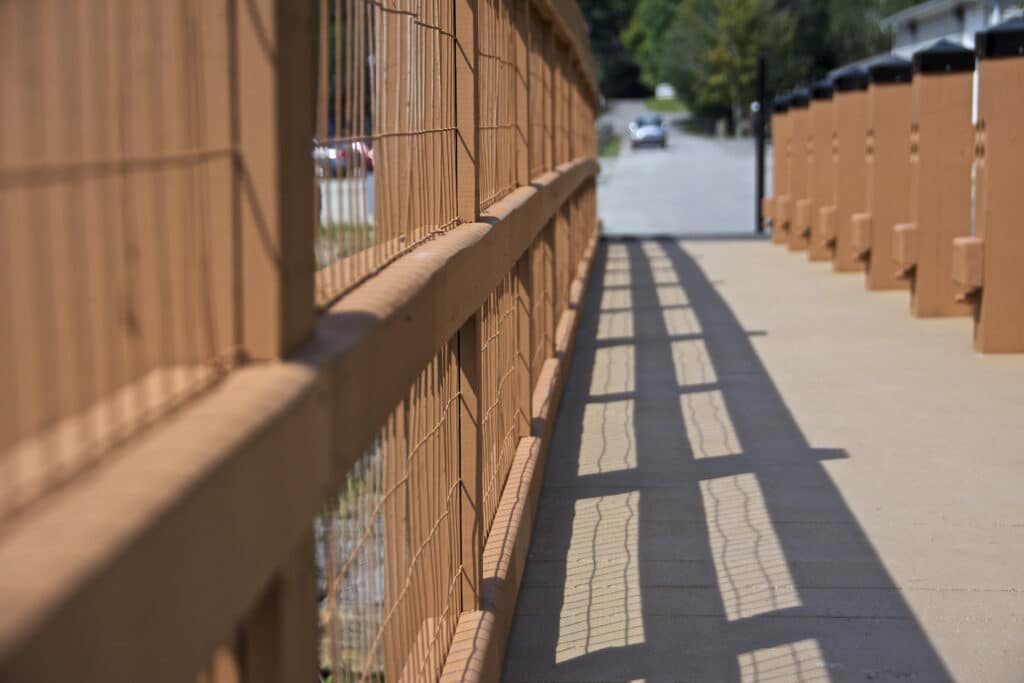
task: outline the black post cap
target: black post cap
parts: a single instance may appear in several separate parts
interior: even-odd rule
[[[980,59],[1024,56],[1024,17],[1016,17],[979,32],[975,34],[976,55]]]
[[[798,88],[793,90],[790,96],[790,108],[806,108],[810,105],[811,93],[807,88]]]
[[[861,90],[866,90],[868,86],[869,80],[868,72],[861,66],[850,66],[840,70],[833,75],[832,80],[837,91],[842,92]]]
[[[812,84],[811,89],[812,99],[817,100],[829,100],[833,98],[834,87],[832,81],[829,79],[822,79]]]
[[[775,97],[773,104],[773,109],[775,113],[784,113],[788,111],[790,104],[790,98],[786,93]]]
[[[975,66],[975,57],[974,52],[958,44],[945,39],[941,39],[932,45],[917,52],[913,55],[913,69],[915,73],[948,73],[974,71]]]
[[[913,72],[911,61],[891,55],[879,59],[872,63],[868,69],[871,82],[884,84],[893,83],[911,83]]]

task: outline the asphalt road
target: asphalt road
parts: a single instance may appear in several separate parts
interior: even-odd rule
[[[667,150],[644,148],[632,151],[625,138],[620,157],[602,160],[602,171],[599,181],[599,209],[605,235],[692,235],[749,233],[754,230],[755,192],[755,150],[753,139],[718,139],[688,134],[680,127],[680,117],[667,116],[672,122]],[[646,110],[642,100],[612,100],[602,121],[610,121],[618,133],[625,135],[628,122]]]

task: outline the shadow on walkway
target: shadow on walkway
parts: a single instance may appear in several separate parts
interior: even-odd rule
[[[951,680],[948,672],[821,463],[846,453],[810,448],[735,316],[692,257],[674,240],[605,242],[598,254],[571,373],[546,470],[545,485],[505,667],[507,681],[738,681]]]

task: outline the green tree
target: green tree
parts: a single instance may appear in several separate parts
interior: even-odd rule
[[[636,6],[637,0],[580,0],[579,4],[589,29],[591,45],[598,64],[601,91],[607,96],[614,97],[641,96],[647,94],[647,89],[640,83],[639,68],[629,47],[625,45],[622,39],[623,27],[628,24]]]
[[[679,0],[638,0],[629,22],[624,28],[622,35],[623,41],[629,48],[639,68],[641,81],[652,88],[663,80],[662,70],[664,66],[659,57],[664,45],[663,38],[679,6]]]
[[[640,68],[641,78],[651,86],[663,80],[673,83],[693,112],[710,117],[727,117],[735,123],[755,96],[757,55],[764,54],[768,62],[768,87],[772,93],[821,78],[836,67],[889,49],[889,37],[880,27],[879,18],[902,7],[903,0],[640,0],[624,35]]]
[[[657,77],[667,80],[674,85],[682,98],[696,114],[711,118],[726,117],[735,122],[756,95],[756,74],[758,54],[765,54],[770,61],[780,61],[789,53],[792,39],[792,22],[787,14],[776,10],[769,0],[681,0],[660,43],[654,53]],[[783,80],[784,75],[776,72],[775,80]]]

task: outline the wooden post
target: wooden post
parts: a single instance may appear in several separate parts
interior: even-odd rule
[[[1021,218],[1024,214],[1024,194],[1020,186],[1019,171],[1024,155],[1024,138],[1020,133],[1020,116],[1024,108],[1024,18],[1008,21],[977,34],[975,42],[978,58],[978,115],[976,149],[976,205],[975,236],[955,241],[953,266],[955,282],[975,308],[974,348],[981,353],[1024,353],[1024,277],[1020,274],[1024,260],[1024,233],[1021,229]]]
[[[834,81],[836,89],[834,100],[835,129],[837,142],[835,166],[836,187],[834,209],[830,220],[825,222],[826,238],[832,249],[833,270],[837,272],[852,272],[864,270],[864,263],[858,259],[852,244],[852,218],[854,214],[864,212],[867,192],[866,185],[865,142],[868,125],[868,104],[867,100],[868,72],[860,67],[849,67],[836,74]]]
[[[478,77],[479,56],[478,51],[478,15],[477,0],[455,0],[455,83],[457,142],[456,173],[458,218],[463,223],[476,222],[479,216],[480,199],[478,153],[480,147]]]
[[[810,108],[811,130],[810,179],[810,231],[808,239],[808,260],[813,261],[828,261],[831,257],[831,251],[826,242],[822,228],[822,217],[823,209],[832,205],[834,201],[834,176],[833,141],[834,112],[833,107],[834,86],[830,80],[822,80],[812,85],[812,102]]]
[[[956,290],[951,278],[953,238],[970,234],[971,208],[972,124],[974,56],[972,52],[956,44],[944,40],[914,54],[913,65],[915,74],[912,87],[913,117],[911,146],[912,192],[910,222],[894,227],[893,256],[905,276],[911,279],[911,309],[914,316],[923,317],[969,315],[969,304],[955,300]]]
[[[789,170],[789,193],[792,210],[789,227],[786,234],[788,249],[792,251],[806,250],[810,223],[809,207],[810,203],[808,159],[809,155],[810,117],[809,107],[811,94],[809,90],[801,88],[793,91],[790,97],[789,122],[789,147],[790,151]]]
[[[867,145],[867,211],[853,215],[851,240],[855,252],[866,264],[866,287],[870,290],[906,289],[909,282],[897,276],[898,265],[892,258],[892,226],[910,219],[910,156],[907,150],[907,136],[911,123],[911,91],[912,69],[910,62],[897,57],[888,57],[871,65],[869,69],[870,83],[868,92],[869,108],[869,129]]]
[[[236,192],[239,282],[239,344],[251,358],[268,359],[280,357],[311,335],[314,316],[313,287],[314,264],[313,231],[309,228],[314,222],[311,177],[310,141],[313,135],[313,88],[310,52],[313,42],[311,4],[284,0],[253,0],[234,10],[237,38],[237,91],[234,108],[237,147]]]
[[[773,191],[770,209],[772,220],[771,240],[774,244],[786,243],[786,232],[788,228],[788,199],[789,165],[788,161],[789,149],[789,110],[790,102],[787,94],[776,98],[774,104],[774,111],[772,119]]]
[[[253,612],[243,624],[241,630],[242,679],[248,683],[277,683],[281,681],[314,681],[317,676],[317,655],[316,598],[314,566],[313,534],[310,528],[270,585]]]
[[[479,609],[480,601],[483,544],[482,517],[483,487],[481,465],[482,449],[481,408],[482,386],[482,353],[481,320],[479,313],[474,313],[458,332],[460,399],[459,419],[460,441],[459,468],[461,485],[460,506],[460,552],[463,575],[461,598],[463,612]]]

